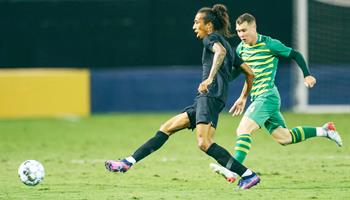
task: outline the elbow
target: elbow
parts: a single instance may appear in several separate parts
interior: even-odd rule
[[[227,53],[226,49],[224,48],[220,48],[219,54],[221,57],[225,57]]]
[[[289,55],[288,57],[291,59],[295,60],[296,58],[302,56],[302,54],[298,51],[293,49]]]
[[[222,54],[226,55],[227,52],[225,48],[221,48],[223,49],[221,50]]]
[[[246,75],[247,79],[252,80],[256,77],[255,76],[253,72],[251,71],[250,73],[249,71]]]
[[[249,74],[251,73],[247,74],[246,75],[246,82],[248,85],[252,85],[255,77],[254,74]]]
[[[254,73],[252,72],[251,71],[248,75],[249,78],[254,79],[255,77]]]
[[[224,48],[223,51],[222,50],[219,54],[221,58],[225,58],[226,54],[226,50]]]
[[[255,77],[253,70],[249,67],[249,65],[245,63],[242,63],[241,68],[246,77],[246,79],[254,79]]]

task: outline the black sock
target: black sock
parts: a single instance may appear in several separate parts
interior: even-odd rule
[[[132,156],[137,162],[157,150],[166,142],[169,137],[168,135],[160,131],[158,131],[155,136],[150,139],[136,150]]]
[[[214,158],[219,164],[228,169],[236,173],[240,176],[244,175],[242,174],[248,169],[240,163],[231,156],[229,152],[220,146],[215,143],[213,143],[208,149],[206,153],[210,156]]]

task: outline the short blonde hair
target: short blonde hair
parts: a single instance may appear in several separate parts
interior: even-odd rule
[[[255,18],[252,14],[249,13],[245,13],[241,15],[237,18],[236,23],[237,24],[243,24],[241,23],[247,22],[249,24],[253,23],[252,22],[256,23],[256,19]]]

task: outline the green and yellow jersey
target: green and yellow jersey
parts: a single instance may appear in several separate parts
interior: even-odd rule
[[[257,44],[251,46],[242,42],[238,46],[236,50],[238,55],[242,58],[243,61],[248,64],[253,71],[255,76],[252,89],[250,94],[253,101],[255,99],[260,95],[265,94],[276,90],[274,82],[277,69],[278,62],[280,57],[288,57],[293,49],[286,46],[278,40],[274,39],[270,37],[258,34]]]

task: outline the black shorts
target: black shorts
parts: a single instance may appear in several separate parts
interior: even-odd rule
[[[218,123],[219,113],[221,112],[225,105],[222,101],[216,98],[212,97],[202,96],[198,96],[195,100],[193,105],[189,106],[184,109],[183,109],[182,113],[185,112],[187,113],[190,121],[190,125],[189,129],[195,129],[197,124],[201,123],[208,124],[210,123],[212,127],[216,128]]]

